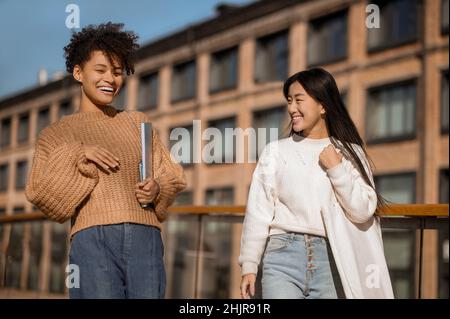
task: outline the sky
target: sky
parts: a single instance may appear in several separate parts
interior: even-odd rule
[[[63,56],[63,48],[68,42],[73,31],[78,31],[84,26],[91,24],[97,24],[108,21],[125,23],[125,30],[132,30],[140,36],[139,44],[145,44],[191,25],[214,17],[216,5],[225,1],[219,0],[104,0],[0,0],[0,100],[37,86],[39,69],[43,68],[47,70],[49,79],[56,72],[65,70],[65,64]],[[66,19],[70,22],[77,22],[67,16],[73,16],[73,11],[66,12],[66,7],[71,4],[76,5],[79,9],[79,28],[71,29],[66,26]],[[225,0],[228,3],[245,5],[254,1],[248,0]]]

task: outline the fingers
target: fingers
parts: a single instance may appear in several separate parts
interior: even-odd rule
[[[249,284],[250,288],[250,294],[252,298],[255,294],[255,284],[254,282],[250,282]]]
[[[249,299],[248,290],[248,285],[249,285],[248,281],[244,279],[242,283],[241,284],[241,297],[244,299]]]
[[[100,155],[111,164],[113,164],[112,167],[119,165],[119,159],[110,152],[107,150],[101,147],[97,147],[97,154]]]
[[[146,191],[141,189],[137,189],[136,188],[135,193],[143,196],[149,196],[149,197],[153,195],[154,191]]]
[[[117,161],[113,160],[112,160],[107,156],[100,152],[99,151],[96,155],[106,166],[107,164],[107,168],[114,168],[118,167],[119,163]]]
[[[147,190],[150,190],[155,183],[156,185],[156,182],[150,177],[142,181],[135,185],[142,188],[143,188]]]
[[[101,152],[105,155],[112,160],[115,160],[118,164],[119,162],[119,158],[112,153],[106,149],[101,147],[98,147],[100,152]]]
[[[241,282],[241,295],[243,299],[249,299],[255,295],[255,282],[256,276],[252,274],[247,274],[249,275],[244,275]]]
[[[99,157],[95,155],[92,155],[88,157],[88,159],[94,162],[98,165],[106,170],[108,170],[110,167]]]
[[[111,169],[117,168],[119,165],[119,160],[117,157],[107,150],[101,147],[97,146],[91,146],[93,145],[89,146],[85,146],[85,153],[87,158],[106,170]]]

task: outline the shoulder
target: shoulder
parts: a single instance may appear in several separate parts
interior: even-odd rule
[[[60,119],[41,130],[38,136],[38,140],[56,140],[63,139],[65,135],[66,136],[71,134],[72,129],[65,120],[61,119]]]
[[[122,111],[121,114],[122,112],[124,116],[128,116],[130,117],[137,122],[150,122],[150,120],[147,114],[144,113],[139,111]]]

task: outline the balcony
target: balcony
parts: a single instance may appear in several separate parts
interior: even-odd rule
[[[245,206],[176,206],[170,208],[168,220],[164,224],[163,234],[167,279],[166,298],[239,298],[240,269],[237,263],[239,253],[242,224],[245,210]],[[428,205],[390,205],[381,215],[385,251],[396,298],[448,298],[448,204]],[[67,298],[67,289],[65,285],[69,240],[68,235],[69,223],[61,225],[49,221],[39,212],[21,214],[0,216],[0,298]]]

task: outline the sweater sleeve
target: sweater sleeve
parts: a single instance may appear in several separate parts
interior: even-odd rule
[[[340,164],[326,171],[329,177],[335,191],[336,196],[340,203],[343,207],[345,212],[350,220],[355,223],[363,223],[369,220],[375,213],[377,205],[377,196],[375,190],[369,185],[365,181],[358,170],[351,161],[347,160],[344,156]],[[359,157],[373,185],[374,184],[371,170],[369,166],[366,158],[360,146],[354,146],[355,150]]]
[[[266,241],[269,235],[269,227],[274,217],[276,192],[274,180],[275,181],[277,162],[276,157],[275,144],[271,143],[263,151],[253,174],[248,198],[241,239],[240,254],[238,258],[238,262],[241,267],[242,276],[250,273],[257,274],[259,264],[265,248]]]
[[[75,212],[76,208],[81,204],[92,191],[98,182],[98,172],[94,163],[88,161],[84,155],[82,143],[78,142],[68,143],[61,142],[57,140],[57,132],[52,132],[47,128],[41,133],[37,142],[30,174],[28,178],[25,193],[28,200],[35,205],[50,219],[62,223],[69,219]]]
[[[176,163],[171,157],[170,153],[162,143],[154,129],[153,131],[153,138],[154,178],[160,187],[159,193],[154,202],[155,211],[159,221],[162,222],[166,219],[167,209],[173,202],[177,194],[186,187],[186,182],[183,170],[180,164]]]

